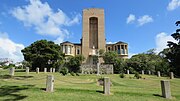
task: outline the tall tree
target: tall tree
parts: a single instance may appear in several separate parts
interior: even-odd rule
[[[165,50],[167,51],[169,51],[165,53],[166,57],[169,61],[171,66],[171,71],[172,71],[178,76],[180,76],[180,29],[177,29],[176,32],[171,35],[176,41],[177,39],[177,43],[176,43],[169,41],[168,40],[168,44],[169,48]],[[178,21],[175,23],[177,27],[178,26],[180,25],[180,21]]]
[[[31,69],[35,70],[36,67],[39,67],[42,71],[44,67],[49,68],[55,66],[53,65],[60,61],[63,61],[64,57],[64,55],[61,50],[59,45],[58,45],[51,41],[44,40],[40,40],[38,41],[37,41],[31,44],[30,46],[26,47],[22,50],[21,49],[22,54],[23,52],[24,58],[27,62],[31,63],[32,67]]]

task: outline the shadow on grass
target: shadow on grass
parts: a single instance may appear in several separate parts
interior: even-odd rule
[[[153,96],[162,97],[164,96],[157,94],[153,94]]]
[[[13,77],[9,75],[0,75],[0,79],[9,79]]]
[[[25,72],[27,70],[23,69],[16,69],[15,72]]]
[[[4,75],[0,75],[0,79],[12,79],[21,80],[31,78],[34,76],[16,76]]]
[[[46,88],[40,88],[40,90],[46,91]]]
[[[62,92],[70,92],[70,93],[74,92],[78,92],[89,93],[94,93],[92,94],[97,93],[101,93],[102,95],[103,91],[98,90],[94,90],[84,89],[77,89],[65,88],[61,88],[59,89],[55,89]]]
[[[104,94],[104,92],[99,90],[96,90],[96,92]]]
[[[1,101],[15,101],[24,99],[28,96],[21,95],[23,94],[19,94],[17,93],[23,90],[26,90],[34,86],[35,85],[23,85],[21,86],[1,86],[0,89],[0,97],[4,97],[5,98]]]

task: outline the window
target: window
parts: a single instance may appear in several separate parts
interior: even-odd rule
[[[96,17],[93,17],[89,18],[89,48],[93,48],[94,45],[95,49],[98,49],[98,18]]]
[[[77,50],[77,54],[80,54],[80,49],[78,48]]]
[[[108,51],[110,51],[110,47],[108,47]]]
[[[121,54],[120,49],[120,45],[118,45],[118,54]]]

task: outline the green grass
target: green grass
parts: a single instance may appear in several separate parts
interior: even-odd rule
[[[100,75],[102,76],[91,75],[69,76],[71,75],[66,76],[62,76],[58,73],[44,73],[36,74],[35,72],[31,72],[27,75],[26,73],[22,72],[16,72],[14,77],[12,77],[8,76],[8,71],[6,70],[0,70],[0,101],[14,101],[18,100],[25,101],[94,101],[148,101],[180,101],[180,79],[175,79],[171,80],[169,78],[165,77],[160,77],[144,75],[145,76],[142,77],[146,79],[132,79],[133,75],[126,75],[126,78],[120,78],[119,75]],[[161,96],[160,80],[168,80],[166,79],[170,80],[171,85],[171,90],[172,96],[173,98],[169,100],[162,97]],[[103,87],[98,85],[97,83],[97,79],[101,77],[110,77],[111,81],[113,85],[111,87],[111,95],[105,95],[102,93],[103,89]],[[55,78],[54,92],[50,93],[45,91],[46,83],[46,76],[49,74],[53,74]]]

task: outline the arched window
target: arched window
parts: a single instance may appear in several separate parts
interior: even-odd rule
[[[98,49],[98,18],[96,17],[93,17],[89,18],[89,48],[93,48],[94,45],[95,49]]]

